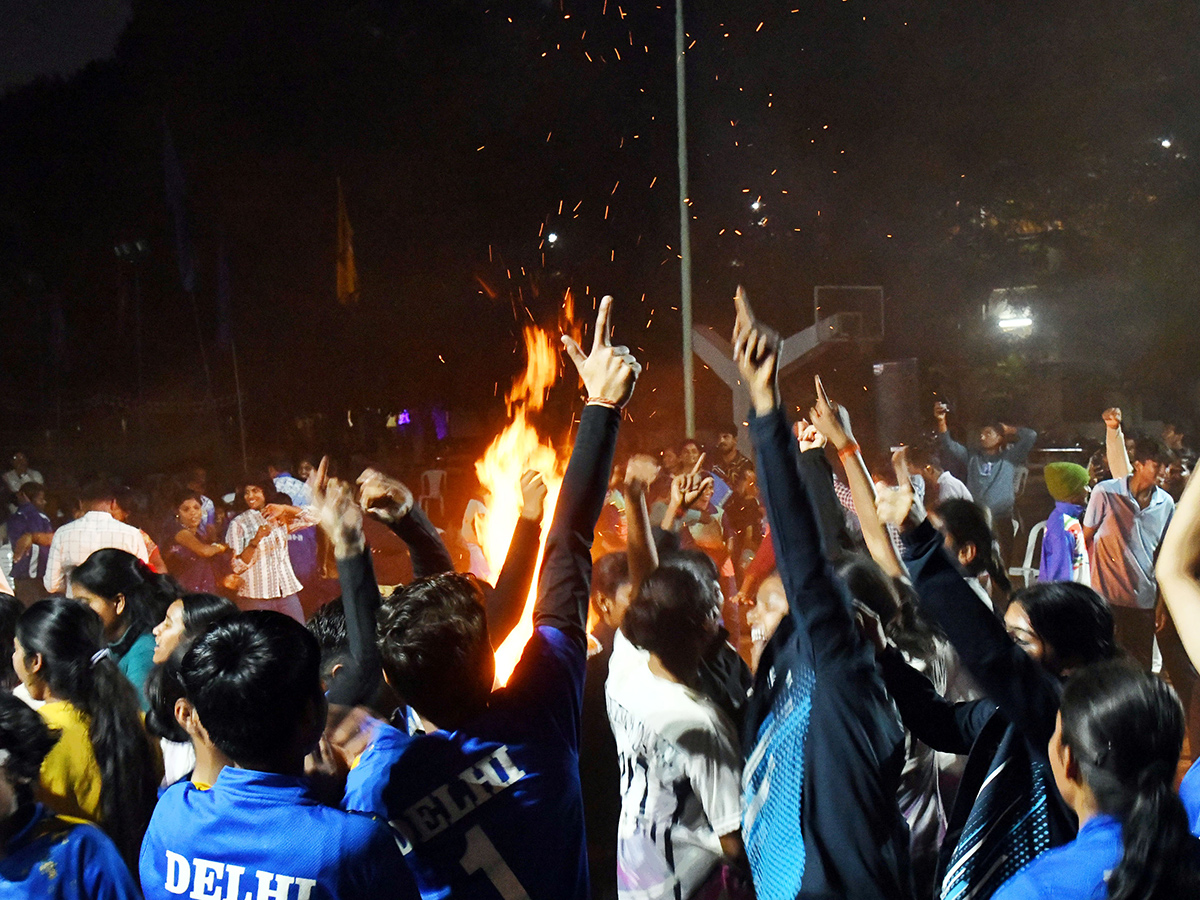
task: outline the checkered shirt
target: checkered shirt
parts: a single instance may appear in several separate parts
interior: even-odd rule
[[[98,549],[113,548],[124,550],[136,556],[143,562],[149,562],[146,542],[138,529],[118,521],[108,512],[92,510],[55,531],[49,550],[46,573],[44,577],[45,588],[52,594],[66,593],[68,597],[73,596],[69,581],[71,571]]]

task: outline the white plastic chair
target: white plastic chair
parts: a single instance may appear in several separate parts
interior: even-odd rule
[[[444,517],[444,501],[443,490],[446,478],[446,471],[439,469],[432,469],[424,471],[420,478],[421,492],[417,501],[421,508],[427,515],[431,515],[431,505],[437,503],[439,519]]]
[[[1028,538],[1022,566],[1013,566],[1008,569],[1009,578],[1020,577],[1023,582],[1022,586],[1027,587],[1037,583],[1039,567],[1034,561],[1040,546],[1040,541],[1044,534],[1047,525],[1047,521],[1042,521],[1031,527]]]

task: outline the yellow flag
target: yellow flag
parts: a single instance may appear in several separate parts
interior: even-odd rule
[[[349,305],[356,302],[358,297],[358,280],[352,243],[353,232],[349,221],[341,185],[340,177],[337,182],[338,192],[337,229],[337,299],[343,305]]]

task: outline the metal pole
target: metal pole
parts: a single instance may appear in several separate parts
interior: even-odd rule
[[[676,0],[676,70],[677,92],[677,126],[680,226],[682,344],[685,432],[687,436],[695,436],[694,364],[692,344],[692,297],[690,231],[690,213],[688,201],[688,177],[685,78],[685,38],[683,8],[683,0]]]
[[[241,447],[244,473],[249,472],[245,429],[238,363],[235,341],[230,337],[230,344],[232,353],[233,371],[235,379],[235,386]]]

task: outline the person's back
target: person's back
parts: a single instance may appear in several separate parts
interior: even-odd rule
[[[765,628],[775,627],[760,658],[742,732],[744,817],[743,833],[759,900],[833,897],[877,900],[913,897],[907,828],[896,801],[905,754],[904,733],[869,648],[856,629],[849,596],[824,557],[822,539],[806,483],[801,479],[794,453],[795,439],[779,402],[775,377],[777,337],[755,322],[739,288],[737,324],[734,333],[735,357],[750,388],[754,414],[750,422],[759,478],[788,605]],[[835,415],[827,404],[809,415]]]
[[[133,900],[140,897],[135,881],[113,842],[96,826],[59,816],[42,804],[34,802],[33,794],[42,760],[56,742],[56,735],[50,731],[37,713],[11,694],[0,693],[0,790],[7,798],[0,813],[0,898],[53,898],[59,900]]]
[[[255,897],[332,898],[416,897],[395,841],[384,824],[369,817],[320,805],[303,778],[226,766],[210,790],[202,790],[186,780],[171,786],[161,797],[142,848],[140,872],[146,898],[182,895],[244,897],[253,892]]]
[[[1091,565],[1082,525],[1088,498],[1088,471],[1076,463],[1056,462],[1045,466],[1044,475],[1047,489],[1055,503],[1055,508],[1047,519],[1043,538],[1038,581],[1072,581],[1091,585]]]
[[[1064,687],[1059,717],[1047,748],[1057,790],[1078,817],[1081,826],[1074,841],[1041,854],[1000,888],[994,900],[1095,900],[1169,900],[1200,895],[1200,842],[1189,832],[1187,816],[1173,785],[1184,736],[1184,710],[1171,688],[1157,677],[1119,660],[1087,667],[1075,673]]]
[[[201,790],[189,782],[174,785],[160,797],[140,852],[139,869],[145,898],[170,898],[178,895],[271,898],[416,898],[416,891],[394,836],[382,822],[320,805],[303,775],[304,757],[320,738],[325,718],[317,642],[303,627],[282,614],[258,610],[218,622],[185,653],[180,676],[196,716],[215,745],[234,762],[223,769],[211,791]]]
[[[149,561],[149,551],[141,532],[132,526],[117,520],[113,514],[116,504],[116,490],[111,484],[97,481],[84,487],[81,498],[86,510],[82,516],[62,526],[54,533],[48,553],[43,585],[52,595],[66,591],[67,596],[74,596],[69,579],[72,569],[85,561],[94,551],[104,548],[123,549],[144,562]]]
[[[601,302],[592,354],[587,358],[572,340],[567,346],[589,393],[546,543],[533,620],[535,629],[505,687],[491,692],[494,666],[480,588],[469,576],[449,574],[420,579],[383,603],[378,623],[386,679],[431,727],[430,733],[394,743],[390,764],[372,778],[350,778],[344,805],[383,813],[404,842],[408,862],[425,897],[556,900],[587,897],[588,883],[578,756],[593,531],[605,498],[621,408],[627,402],[640,366],[622,349],[609,346],[607,326],[611,297]]]
[[[622,761],[622,808],[618,831],[618,888],[623,898],[692,897],[723,857],[720,837],[741,830],[741,758],[732,724],[712,702],[692,688],[654,674],[649,668],[649,656],[617,632],[606,687],[609,717]]]

